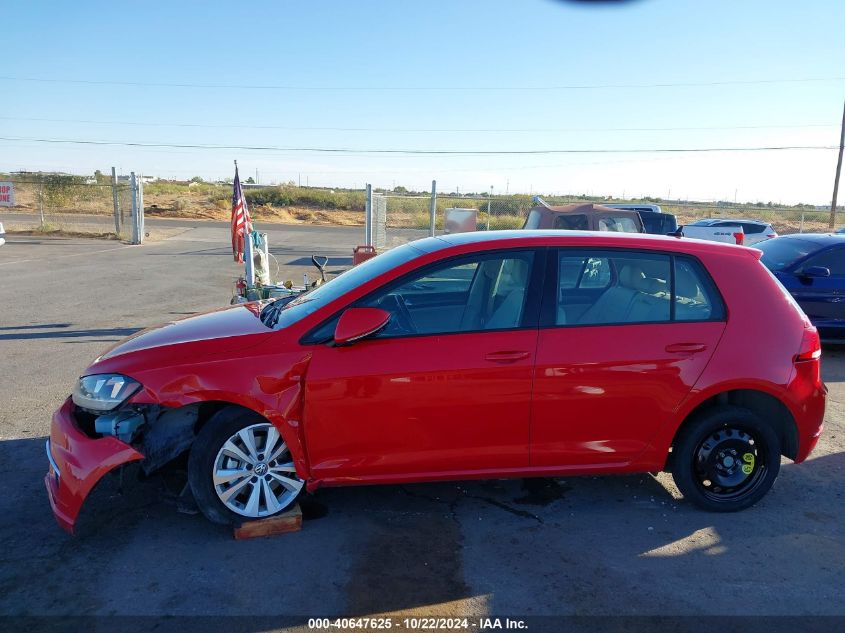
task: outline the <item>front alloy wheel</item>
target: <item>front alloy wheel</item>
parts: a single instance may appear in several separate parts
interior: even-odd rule
[[[244,428],[231,435],[216,454],[212,475],[215,492],[222,503],[232,512],[248,518],[260,518],[274,515],[288,507],[301,491],[303,483],[297,476],[290,452],[274,426],[268,423],[259,423]]]
[[[292,505],[304,488],[304,481],[297,475],[289,448],[275,427],[265,419],[252,412],[235,407],[229,407],[218,412],[201,429],[191,449],[188,466],[189,483],[198,507],[209,520],[222,524],[238,523],[244,520],[265,518],[281,513]]]

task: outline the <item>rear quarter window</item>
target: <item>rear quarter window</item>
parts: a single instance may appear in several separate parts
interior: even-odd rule
[[[674,275],[674,315],[676,321],[725,320],[726,314],[724,304],[713,280],[700,263],[695,260],[684,257],[676,257]]]

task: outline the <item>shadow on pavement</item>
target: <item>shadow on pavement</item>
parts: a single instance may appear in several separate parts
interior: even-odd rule
[[[845,544],[842,540],[843,504],[832,493],[845,487],[845,453],[826,455],[802,465],[785,465],[775,488],[757,507],[732,515],[705,513],[673,498],[660,481],[648,475],[525,480],[502,480],[324,489],[309,502],[328,509],[305,523],[302,532],[246,541],[234,541],[230,529],[209,523],[200,515],[184,515],[162,500],[162,478],[124,482],[121,495],[118,476],[107,476],[85,502],[75,538],[67,535],[53,521],[43,482],[47,466],[42,438],[0,440],[0,465],[7,493],[0,496],[0,538],[4,544],[0,574],[0,612],[9,615],[208,615],[283,616],[303,625],[308,616],[363,615],[423,608],[426,614],[459,615],[469,612],[525,615],[830,613],[842,608],[835,598],[845,579]],[[261,590],[248,580],[260,570]]]
[[[102,337],[126,337],[139,331],[143,328],[104,328],[100,329],[72,330],[63,329],[59,331],[54,331],[32,332],[33,331],[10,333],[0,333],[0,340],[52,339],[73,338]],[[23,328],[3,328],[6,329],[25,329]]]

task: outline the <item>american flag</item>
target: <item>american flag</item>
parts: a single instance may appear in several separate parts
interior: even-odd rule
[[[231,223],[232,239],[232,245],[234,261],[240,263],[244,263],[244,240],[252,231],[252,224],[249,212],[239,178],[237,166],[236,167],[232,203]]]

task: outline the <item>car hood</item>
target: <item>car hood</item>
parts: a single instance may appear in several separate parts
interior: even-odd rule
[[[100,357],[97,362],[132,352],[181,344],[215,340],[214,352],[225,352],[244,347],[246,342],[242,337],[251,337],[247,344],[251,346],[261,341],[263,337],[256,339],[255,335],[269,335],[273,332],[260,321],[258,304],[252,303],[224,308],[213,312],[203,313],[143,330],[117,344]]]

